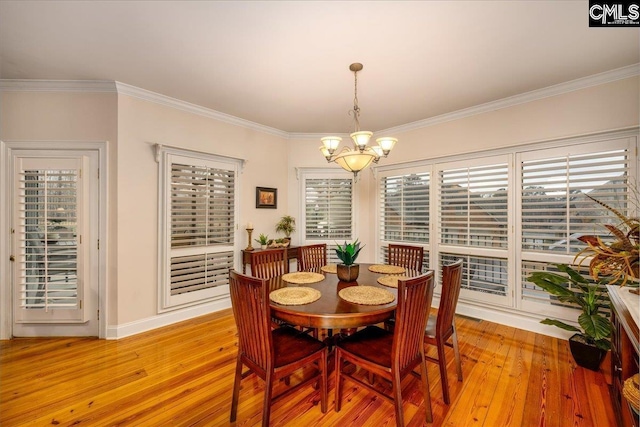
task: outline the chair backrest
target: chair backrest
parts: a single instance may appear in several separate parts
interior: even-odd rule
[[[388,264],[404,267],[411,270],[422,272],[423,262],[424,248],[419,246],[400,245],[394,244],[389,244],[388,251]]]
[[[298,264],[298,271],[320,272],[320,269],[327,264],[327,244],[316,244],[314,245],[308,245],[299,247],[297,260]]]
[[[278,248],[272,249],[251,252],[251,270],[253,276],[262,279],[270,279],[284,274],[289,272],[289,263],[286,248]]]
[[[463,260],[459,259],[453,263],[442,267],[442,289],[436,324],[436,333],[441,336],[446,335],[449,329],[452,329],[453,321],[461,287]]]
[[[274,358],[267,284],[265,280],[244,275],[232,270],[229,275],[230,294],[234,317],[238,330],[239,350],[242,354],[251,364],[251,368],[265,371],[272,364]]]
[[[405,280],[398,280],[397,303],[392,351],[392,360],[401,373],[405,368],[415,366],[414,361],[419,357],[424,348],[424,333],[432,300],[434,287],[433,276],[433,270],[425,274]]]

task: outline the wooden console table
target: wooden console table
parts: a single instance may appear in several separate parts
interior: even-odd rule
[[[251,252],[259,252],[263,249],[255,249],[252,251],[247,251],[243,249],[242,252],[242,273],[246,275],[246,265],[251,265]],[[287,257],[289,262],[293,259],[297,259],[298,253],[298,246],[288,246],[287,249]]]
[[[624,427],[638,427],[638,416],[632,410],[622,394],[622,388],[625,380],[639,371],[639,331],[637,319],[633,315],[631,310],[636,311],[637,317],[637,308],[629,308],[626,298],[632,297],[637,302],[638,295],[629,294],[629,287],[607,286],[611,305],[611,320],[613,325],[611,362],[612,374],[612,398],[614,411],[618,420],[618,424]]]

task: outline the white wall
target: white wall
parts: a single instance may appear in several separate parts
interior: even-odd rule
[[[165,106],[128,96],[120,95],[118,101],[118,129],[119,147],[117,160],[118,208],[117,215],[119,219],[117,254],[118,261],[117,284],[118,293],[117,324],[121,325],[152,317],[157,314],[158,252],[158,165],[155,160],[154,147],[156,143],[225,156],[246,159],[245,167],[239,178],[241,182],[241,203],[238,207],[240,215],[239,229],[237,236],[239,249],[247,246],[246,224],[250,221],[254,223],[254,234],[264,232],[275,236],[275,222],[287,212],[287,160],[285,140],[279,137],[219,121],[200,115]],[[256,186],[279,188],[278,209],[255,209],[255,190]]]

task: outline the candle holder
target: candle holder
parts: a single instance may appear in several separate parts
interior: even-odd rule
[[[253,228],[247,228],[246,230],[248,234],[248,245],[245,249],[245,251],[253,251],[254,249],[252,246],[251,242],[252,240],[252,236]]]

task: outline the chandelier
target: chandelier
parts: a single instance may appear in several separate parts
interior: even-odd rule
[[[335,162],[345,170],[354,173],[354,179],[356,179],[359,172],[369,166],[372,162],[377,163],[382,156],[387,157],[397,141],[397,138],[386,137],[376,138],[376,146],[368,146],[369,141],[373,133],[368,131],[361,131],[359,121],[360,109],[358,105],[357,90],[357,73],[363,69],[362,63],[352,63],[349,68],[354,74],[355,85],[353,110],[348,113],[353,115],[355,126],[355,131],[349,135],[353,141],[353,148],[343,147],[340,151],[336,153],[342,138],[335,136],[329,136],[321,138],[323,144],[320,148],[320,150],[328,162]]]

